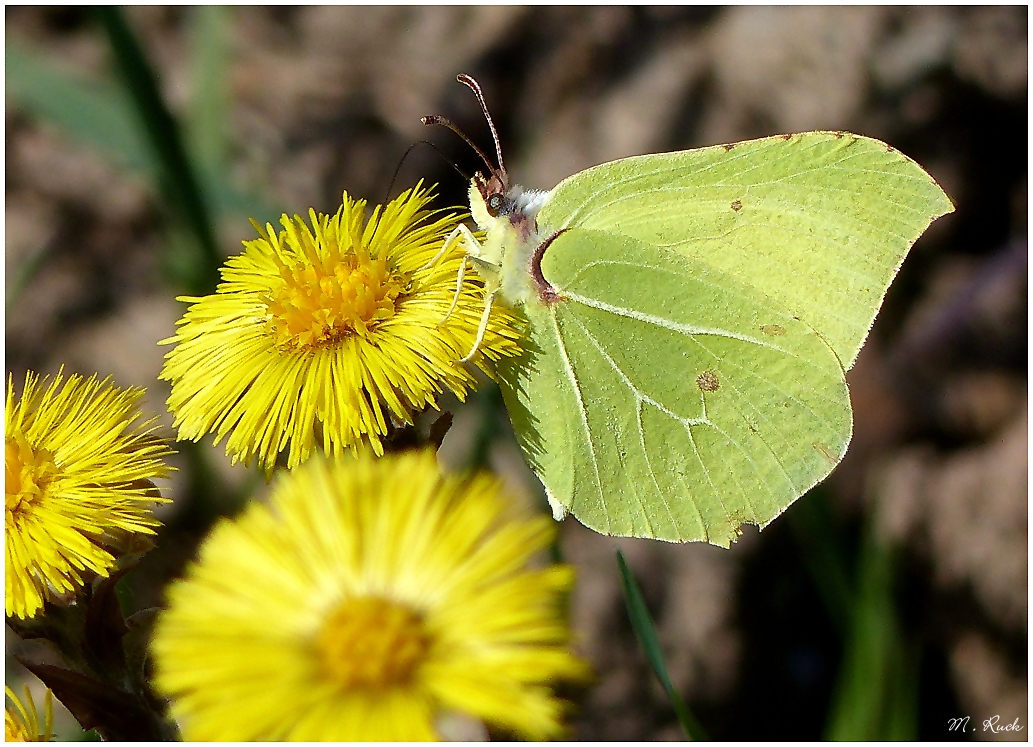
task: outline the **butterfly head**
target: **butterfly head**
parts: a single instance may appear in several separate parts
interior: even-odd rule
[[[473,192],[476,191],[487,215],[494,218],[506,213],[508,204],[512,202],[508,180],[508,176],[505,171],[501,169],[492,169],[487,177],[480,172],[476,172],[471,182],[471,202],[473,202]]]
[[[477,171],[471,180],[468,191],[471,215],[477,225],[484,233],[475,253],[479,270],[488,272],[491,278],[492,293],[501,290],[502,294],[512,305],[524,303],[535,295],[535,287],[527,268],[533,249],[539,244],[536,218],[538,211],[546,202],[549,193],[535,190],[526,190],[517,185],[511,185],[503,162],[498,134],[487,108],[481,89],[474,79],[466,75],[459,75],[458,79],[475,93],[491,131],[495,146],[497,165],[491,161],[479,147],[457,127],[445,118],[437,116],[422,117],[423,124],[442,124],[463,138],[478,155],[486,166],[486,171]]]
[[[479,173],[474,175],[469,188],[469,198],[472,217],[479,227],[486,230],[497,224],[509,224],[521,240],[526,240],[537,231],[535,219],[538,211],[546,201],[548,192],[524,188],[518,185],[508,186],[505,173],[493,172],[487,177]]]

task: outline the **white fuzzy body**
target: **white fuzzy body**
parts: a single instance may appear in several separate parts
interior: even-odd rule
[[[507,303],[512,306],[526,304],[538,295],[530,273],[530,262],[532,254],[541,241],[536,224],[536,215],[549,197],[549,191],[529,190],[516,186],[507,191],[505,202],[497,215],[491,215],[475,182],[469,188],[471,213],[476,225],[487,234],[480,247],[469,247],[468,251],[479,274],[485,277],[488,293],[500,292]]]

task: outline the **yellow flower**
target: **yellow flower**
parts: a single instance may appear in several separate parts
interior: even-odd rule
[[[44,700],[44,730],[41,734],[38,713],[29,688],[25,686],[25,703],[21,701],[10,687],[5,685],[5,692],[9,703],[5,704],[5,742],[31,742],[35,741],[50,742],[53,726],[53,700],[51,691],[47,688]]]
[[[564,647],[569,632],[560,615],[559,596],[573,584],[572,568],[564,565],[528,571],[527,561],[550,541],[555,525],[547,518],[505,520],[499,480],[484,474],[467,481],[440,475],[432,451],[373,457],[367,453],[335,463],[320,457],[278,478],[269,505],[253,504],[237,520],[220,522],[200,549],[200,559],[168,593],[168,610],[157,621],[153,645],[158,689],[172,698],[172,710],[188,740],[434,740],[436,718],[450,711],[468,714],[531,739],[559,735],[562,704],[547,687],[554,678],[583,678],[587,667]]]
[[[105,381],[73,375],[60,387],[63,376],[60,372],[49,386],[36,375],[28,371],[20,400],[15,400],[13,377],[9,377],[5,414],[6,561],[5,566],[6,615],[29,619],[40,611],[45,600],[57,600],[77,591],[94,573],[105,577],[116,564],[117,549],[136,533],[153,534],[159,523],[150,512],[150,504],[164,501],[151,481],[170,473],[162,458],[172,453],[165,442],[153,435],[153,420],[134,425],[143,389],[120,389]]]
[[[310,227],[299,217],[282,216],[279,235],[268,223],[258,240],[244,241],[245,251],[227,261],[217,293],[203,298],[180,298],[191,303],[175,336],[161,342],[178,344],[167,356],[161,378],[173,382],[169,403],[181,439],[197,440],[214,430],[217,442],[228,434],[226,448],[234,462],[255,457],[269,471],[279,452],[289,447],[287,467],[294,467],[309,457],[318,441],[326,453],[337,455],[367,440],[380,455],[388,417],[411,424],[413,412],[436,404],[436,395],[448,387],[462,400],[476,379],[459,360],[473,347],[484,303],[483,281],[468,276],[453,312],[448,315],[465,251],[457,240],[438,262],[431,263],[462,215],[424,209],[434,196],[418,184],[364,221],[365,203],[345,197],[335,216],[309,211]],[[519,353],[514,317],[504,308],[492,313],[484,340],[471,362],[490,377],[492,361]]]

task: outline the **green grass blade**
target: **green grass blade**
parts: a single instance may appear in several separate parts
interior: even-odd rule
[[[198,172],[211,205],[217,214],[241,214],[253,218],[263,225],[267,222],[277,223],[284,210],[275,209],[255,195],[236,189],[227,180],[231,150],[228,124],[232,106],[229,87],[231,56],[230,29],[235,9],[223,6],[197,6],[192,11],[191,44],[192,96],[185,123],[185,130],[189,153],[195,157]]]
[[[6,290],[5,307],[5,312],[9,314],[14,307],[25,288],[38,271],[44,264],[51,251],[51,246],[45,245],[35,250],[16,267]]]
[[[894,564],[891,550],[879,541],[872,526],[868,526],[863,537],[858,564],[858,582],[850,629],[833,695],[825,738],[837,741],[878,741],[902,739],[911,740],[917,738],[918,651],[909,650],[904,641],[893,599]]]
[[[199,294],[213,292],[218,279],[218,268],[221,263],[215,232],[198,178],[183,146],[179,130],[159,91],[154,74],[141,47],[119,8],[114,6],[100,6],[95,12],[107,35],[118,69],[142,122],[149,141],[161,166],[163,186],[195,239],[196,247],[189,261],[180,263],[181,271],[178,281],[189,292]]]
[[[639,588],[621,552],[617,550],[616,554],[620,572],[621,585],[631,624],[653,670],[667,694],[680,724],[688,738],[693,741],[706,741],[707,737],[700,724],[691,713],[671,681],[666,666],[655,627]]]
[[[97,148],[120,164],[152,178],[159,172],[160,166],[142,134],[132,104],[122,91],[113,85],[84,79],[62,70],[41,56],[26,49],[14,41],[7,40],[5,55],[7,96],[14,105],[59,127],[81,142]]]
[[[892,661],[891,684],[886,720],[885,739],[892,741],[918,741],[919,700],[918,702],[920,670],[921,650],[918,645],[898,646],[898,654]]]
[[[12,106],[56,127],[79,142],[95,149],[115,164],[142,176],[153,186],[159,186],[162,166],[144,131],[142,121],[122,87],[106,81],[89,79],[62,69],[42,56],[8,39],[5,51],[6,79],[8,99]],[[205,153],[219,152],[225,145],[219,145],[208,135],[210,142],[195,144],[196,139],[192,134],[189,152],[201,151],[198,167],[204,193],[210,196],[210,202],[215,214],[237,214],[253,217],[261,223],[276,222],[283,210],[271,206],[258,196],[238,189],[227,182],[225,162],[213,162]],[[228,107],[228,103],[215,104],[208,101],[203,119],[208,122],[217,117],[218,107]],[[209,85],[201,95],[213,96],[223,87]],[[202,67],[216,75],[212,62],[196,66],[200,77]],[[192,133],[201,127],[198,120],[192,124]],[[205,39],[213,32],[206,28]]]
[[[186,122],[186,131],[191,153],[196,156],[200,168],[213,171],[221,168],[227,163],[229,150],[226,124],[229,120],[228,72],[230,53],[228,30],[233,9],[222,6],[210,6],[202,5],[192,9],[191,45],[193,94]]]
[[[828,505],[827,494],[822,487],[811,490],[787,511],[787,518],[794,535],[805,566],[815,584],[829,614],[844,640],[849,634],[854,602],[854,592],[849,579],[848,564],[843,552],[838,530]]]

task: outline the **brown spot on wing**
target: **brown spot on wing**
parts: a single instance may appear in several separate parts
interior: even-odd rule
[[[742,204],[740,200],[736,200],[731,203],[731,209],[736,212],[742,209]]]
[[[697,385],[703,392],[711,392],[715,391],[719,388],[720,384],[718,377],[713,371],[707,370],[697,375],[696,380]]]
[[[772,336],[784,336],[786,333],[786,329],[780,325],[774,324],[767,325],[763,325],[759,328],[765,335]]]
[[[734,142],[729,144],[725,144],[722,146],[725,151],[729,151],[733,149],[735,146]]]
[[[784,134],[786,135],[782,135],[782,139],[788,141],[792,139],[793,135],[791,134]]]
[[[744,511],[737,509],[733,509],[727,513],[728,525],[731,534],[730,538],[734,543],[742,534],[742,526],[751,520]]]
[[[828,461],[830,465],[834,466],[839,463],[839,458],[824,444],[820,442],[815,442],[811,445],[819,454]]]

